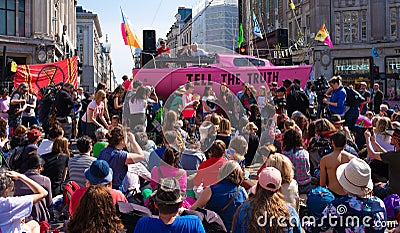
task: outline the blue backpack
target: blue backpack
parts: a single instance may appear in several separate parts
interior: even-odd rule
[[[325,208],[332,202],[335,198],[331,191],[324,187],[316,187],[309,192],[307,202],[308,209],[311,215],[316,216],[320,216]]]

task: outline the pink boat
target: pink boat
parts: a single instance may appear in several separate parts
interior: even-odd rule
[[[253,57],[234,54],[227,55],[223,54],[218,54],[213,58],[192,58],[188,59],[168,58],[157,58],[147,63],[145,67],[134,71],[134,79],[142,81],[144,85],[149,85],[154,86],[160,99],[166,99],[179,87],[191,81],[195,87],[195,93],[202,95],[204,87],[211,85],[218,96],[220,84],[224,81],[232,92],[236,93],[242,89],[242,84],[246,82],[254,86],[257,90],[262,85],[268,88],[268,84],[276,81],[280,87],[284,79],[289,79],[293,80],[297,78],[301,81],[301,87],[305,86],[309,78],[312,67],[311,65],[297,66],[274,66],[270,61]],[[169,67],[167,68],[158,68],[160,67]]]

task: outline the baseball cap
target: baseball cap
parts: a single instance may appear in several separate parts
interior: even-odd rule
[[[267,167],[263,169],[259,175],[259,177],[258,182],[261,187],[262,188],[269,191],[275,192],[281,187],[282,179],[281,172],[277,169],[273,167]]]
[[[95,160],[90,167],[85,170],[84,174],[86,178],[91,184],[96,185],[98,184],[103,185],[108,184],[112,182],[113,176],[113,172],[108,163],[104,160]]]

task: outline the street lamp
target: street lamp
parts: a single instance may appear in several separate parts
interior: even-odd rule
[[[105,55],[105,61],[106,59],[105,66],[106,64],[105,70],[106,78],[107,80],[109,75],[110,82],[109,84],[110,84],[109,88],[110,90],[112,86],[111,69],[111,63],[109,57],[111,47],[111,43],[109,43],[108,39],[108,35],[106,35],[106,40],[103,44],[102,42],[102,53],[106,54]],[[108,73],[108,68],[111,71],[109,72]]]

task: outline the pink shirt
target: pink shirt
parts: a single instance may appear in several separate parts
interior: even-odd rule
[[[128,79],[129,80],[124,81],[123,85],[125,89],[125,90],[129,91],[133,89],[132,85],[132,81]]]
[[[91,110],[93,111],[93,118],[95,119],[100,115],[104,108],[104,103],[103,101],[98,105],[96,101],[94,100],[92,100],[89,104],[87,108],[87,110],[83,116],[81,120],[87,123],[92,123],[92,119],[87,115],[90,109]]]
[[[162,176],[162,178],[172,177],[176,177],[177,173],[181,170],[183,171],[183,172],[182,176],[178,179],[179,185],[180,183],[180,188],[182,192],[186,193],[187,185],[187,174],[184,170],[177,168],[167,165],[160,165],[161,172]],[[159,181],[158,168],[156,165],[151,171],[151,180],[150,185],[154,191]]]
[[[7,113],[3,113],[3,111],[8,111],[10,106],[10,98],[8,95],[6,99],[0,98],[0,117],[2,117],[7,120],[8,119],[8,115]]]

